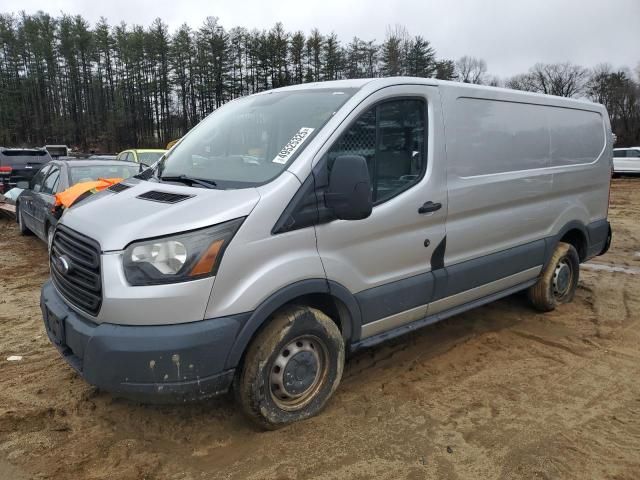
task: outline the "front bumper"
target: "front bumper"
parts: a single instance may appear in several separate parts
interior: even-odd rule
[[[141,401],[164,402],[195,400],[211,397],[225,393],[231,384],[235,369],[225,369],[225,363],[237,335],[249,314],[171,325],[131,326],[108,323],[95,324],[68,307],[49,279],[44,285],[41,292],[41,307],[46,330],[51,341],[70,365],[89,383],[117,395]]]

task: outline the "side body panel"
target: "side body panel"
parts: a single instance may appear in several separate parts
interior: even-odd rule
[[[426,315],[410,323],[392,321],[379,328],[364,328],[362,338],[353,347],[357,349],[443,319],[526,288],[534,283],[562,235],[573,228],[583,232],[587,242],[587,258],[600,253],[605,247],[609,230],[607,215],[612,146],[608,117],[604,108],[599,105],[549,97],[482,88],[475,91],[473,87],[441,84],[446,137],[448,202],[444,267],[432,270],[437,285]],[[410,310],[405,315],[416,313]]]
[[[458,89],[449,85],[441,87],[445,117],[448,167],[449,211],[447,222],[447,248],[444,261],[447,266],[488,255],[542,238],[553,221],[553,202],[551,197],[553,174],[550,170],[550,150],[548,132],[538,130],[539,123],[544,123],[545,107],[523,103],[505,103],[510,99],[522,102],[522,98],[499,91],[492,95],[484,90],[475,93],[472,89]],[[513,141],[520,135],[530,135],[530,153],[512,150]],[[523,155],[528,155],[527,164],[534,168],[511,171],[508,163]]]
[[[548,236],[556,235],[569,222],[578,221],[587,227],[607,219],[608,214],[609,196],[612,162],[612,138],[608,114],[602,106],[594,104],[587,116],[592,125],[581,123],[577,120],[568,123],[561,115],[550,118],[552,145],[559,143],[558,135],[567,135],[576,143],[572,158],[565,159],[572,152],[565,152],[566,148],[553,148],[553,184],[552,195],[554,219],[547,232]],[[596,136],[595,127],[600,129],[601,136]],[[593,155],[587,155],[587,151],[597,152]],[[554,143],[554,133],[557,139]],[[589,135],[590,131],[595,133]]]
[[[218,271],[205,313],[205,318],[210,318],[252,311],[273,294],[290,285],[303,280],[325,278],[325,273],[316,248],[316,236],[312,227],[275,235],[271,235],[272,228],[293,196],[300,187],[301,183],[295,175],[285,172],[273,182],[259,189],[260,200],[253,211],[247,218],[226,250]]]
[[[473,89],[442,85],[447,141],[449,204],[447,223],[447,249],[444,264],[451,265],[488,255],[555,235],[569,222],[577,221],[585,227],[591,222],[607,218],[609,175],[611,153],[606,114],[599,105],[540,96],[529,96],[503,90]]]

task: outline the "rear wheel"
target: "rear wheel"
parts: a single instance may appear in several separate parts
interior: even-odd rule
[[[22,211],[20,207],[18,205],[16,212],[18,219],[19,230],[22,235],[31,235],[31,231],[29,229],[25,224]]]
[[[249,347],[241,369],[235,380],[235,394],[244,412],[253,422],[266,429],[275,429],[317,414],[324,406],[339,384],[342,375],[345,351],[343,338],[336,324],[320,311],[309,307],[295,306],[286,309],[275,315],[268,325],[258,334]]]
[[[528,290],[528,295],[530,300],[534,307],[541,311],[550,311],[556,308],[557,305],[571,302],[575,294],[579,278],[579,257],[575,248],[567,243],[559,242],[548,264],[538,282]]]

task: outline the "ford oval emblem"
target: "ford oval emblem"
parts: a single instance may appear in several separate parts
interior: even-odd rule
[[[54,261],[58,270],[61,274],[66,275],[70,272],[72,267],[71,260],[65,255],[60,255],[62,256],[57,256]]]

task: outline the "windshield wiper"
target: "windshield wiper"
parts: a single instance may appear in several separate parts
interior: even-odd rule
[[[214,182],[216,181],[203,179],[192,177],[185,175],[180,175],[176,176],[164,176],[160,177],[160,180],[165,181],[176,181],[186,183],[184,182],[189,182],[192,184],[197,184],[204,187],[209,188],[216,188],[218,183]]]

